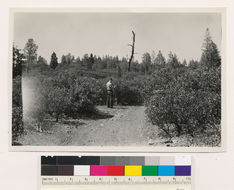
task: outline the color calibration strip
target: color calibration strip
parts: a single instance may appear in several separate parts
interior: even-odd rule
[[[101,156],[103,157],[95,156],[85,156],[81,157],[73,156],[57,156],[51,157],[41,156],[41,176],[191,176],[191,156],[181,156],[147,157],[119,157]]]

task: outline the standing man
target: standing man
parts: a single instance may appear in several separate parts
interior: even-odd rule
[[[106,86],[107,90],[107,107],[109,108],[113,108],[113,89],[112,78],[109,78],[111,79],[107,82]]]

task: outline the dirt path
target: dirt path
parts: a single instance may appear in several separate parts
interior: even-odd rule
[[[103,113],[104,117],[100,119],[84,119],[64,121],[60,121],[59,123],[55,123],[49,127],[41,133],[35,131],[31,131],[18,141],[24,145],[66,145],[73,146],[71,145],[80,146],[133,146],[135,145],[142,146],[152,145],[150,141],[150,136],[153,135],[153,136],[157,135],[157,129],[155,125],[152,129],[152,125],[147,121],[145,113],[145,106],[117,106],[112,109],[104,106],[99,106],[98,109]],[[163,145],[163,143],[161,143],[161,139],[158,138],[158,140],[154,141],[153,145]]]
[[[88,122],[88,125],[93,127],[91,129],[86,127],[87,130],[80,131],[82,134],[78,132],[73,134],[73,143],[76,144],[81,141],[86,145],[97,145],[95,144],[102,145],[136,145],[140,143],[142,145],[147,145],[147,139],[143,137],[144,131],[143,133],[144,115],[144,107],[136,107],[118,107],[114,109],[105,109],[105,107],[98,107],[101,111],[115,116],[108,119],[101,119],[96,121],[92,121]],[[81,137],[86,135],[87,141]]]

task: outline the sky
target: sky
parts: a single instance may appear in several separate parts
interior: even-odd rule
[[[55,52],[60,61],[61,56],[70,53],[76,57],[83,57],[83,55],[92,53],[101,56],[107,55],[123,57],[130,57],[131,51],[131,47],[127,45],[132,43],[132,29],[136,34],[135,51],[136,53],[134,57],[135,60],[141,61],[143,53],[147,52],[151,53],[161,51],[167,60],[170,51],[176,54],[181,62],[185,59],[188,61],[192,59],[199,60],[201,56],[201,51],[206,29],[209,28],[212,39],[217,45],[220,51],[222,35],[221,18],[221,14],[215,13],[57,13],[37,13],[23,13],[15,13],[14,18],[13,41],[18,48],[23,49],[28,39],[33,38],[38,47],[38,54],[50,62],[51,53]]]

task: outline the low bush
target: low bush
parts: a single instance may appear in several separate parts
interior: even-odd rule
[[[144,103],[144,98],[143,89],[145,88],[145,84],[146,78],[145,76],[134,73],[130,73],[118,79],[116,83],[115,94],[118,104],[125,105],[140,105]]]
[[[144,100],[146,104],[147,105],[150,99],[153,95],[158,93],[159,91],[163,91],[168,88],[170,88],[171,85],[173,85],[173,81],[186,72],[186,68],[184,67],[175,68],[167,67],[160,67],[150,76],[148,76],[145,80],[144,89],[143,87]]]
[[[114,94],[115,103],[119,105],[139,105],[143,104],[144,100],[143,95],[143,89],[145,86],[145,77],[141,75],[137,75],[137,73],[130,73],[118,78],[113,78]],[[96,80],[95,86],[100,90],[95,90],[98,98],[98,102],[95,102],[100,105],[105,105],[107,96],[106,84],[108,81],[108,77],[104,79]]]
[[[139,105],[143,103],[143,99],[142,94],[140,89],[136,87],[132,81],[129,81],[119,80],[116,85],[115,92],[115,96],[117,100],[117,103],[121,105]]]
[[[103,102],[103,98],[105,93],[104,89],[102,88],[100,82],[95,79],[86,77],[76,78],[74,85],[72,85],[70,91],[71,102],[70,111],[69,111],[72,115],[72,113],[89,114],[94,112],[95,110],[95,105],[97,105]]]
[[[44,119],[44,117],[49,116],[55,118],[57,122],[61,118],[66,116],[67,117],[77,118],[79,114],[92,114],[95,110],[95,105],[103,102],[102,98],[104,93],[103,89],[100,86],[100,82],[92,78],[84,77],[76,77],[72,75],[65,73],[61,73],[57,76],[50,77],[44,78],[40,78],[37,83],[36,87],[34,87],[34,92],[35,96],[34,99],[35,103],[32,108],[30,116],[34,119],[41,123]]]
[[[146,111],[149,117],[153,124],[157,125],[171,137],[170,128],[172,125],[177,131],[177,135],[180,136],[182,129],[192,136],[198,131],[202,133],[208,130],[207,128],[211,126],[216,126],[220,124],[221,116],[221,90],[220,85],[216,85],[221,83],[221,75],[220,68],[210,69],[198,68],[198,69],[190,71],[185,72],[175,77],[170,81],[163,87],[162,86],[158,88],[159,90],[152,93],[153,95],[149,98]]]

